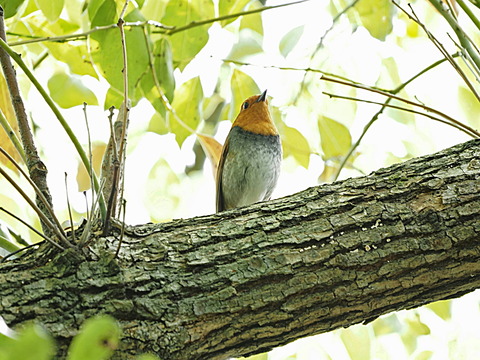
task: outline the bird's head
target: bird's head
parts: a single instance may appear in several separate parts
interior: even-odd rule
[[[232,126],[238,126],[245,130],[262,135],[278,135],[278,132],[271,117],[268,107],[267,90],[265,90],[262,94],[249,97],[242,103],[240,112]]]

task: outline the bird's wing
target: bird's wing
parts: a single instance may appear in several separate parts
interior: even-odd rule
[[[223,193],[222,188],[222,180],[223,169],[226,157],[227,157],[229,141],[229,135],[228,135],[222,150],[222,152],[217,169],[216,184],[216,211],[219,212],[225,210],[225,206]]]

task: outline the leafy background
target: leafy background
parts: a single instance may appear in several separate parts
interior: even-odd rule
[[[263,8],[259,0],[138,0],[129,2],[125,17],[128,60],[128,91],[132,102],[125,181],[126,219],[129,224],[163,221],[214,212],[214,183],[211,165],[198,141],[204,135],[213,136],[222,143],[242,101],[248,96],[268,89],[272,113],[281,134],[284,152],[281,178],[273,197],[281,197],[324,182],[366,174],[380,167],[432,152],[469,139],[464,133],[412,113],[386,109],[368,130],[342,169],[340,164],[379,107],[375,105],[329,97],[328,93],[378,101],[386,99],[360,90],[320,80],[322,71],[383,89],[394,89],[417,73],[442,57],[418,24],[414,23],[389,0],[348,0],[307,1],[282,7],[288,1],[268,1],[270,9],[215,21],[209,19]],[[121,105],[123,90],[121,43],[116,23],[124,2],[119,0],[0,0],[5,10],[9,44],[18,52],[62,112],[83,147],[88,151],[90,135],[93,160],[97,172],[109,136],[108,107]],[[480,357],[479,295],[474,293],[457,300],[440,302],[415,310],[387,315],[367,326],[359,325],[299,341],[251,359],[471,359]],[[59,218],[66,219],[67,190],[76,221],[85,215],[90,191],[89,179],[72,145],[51,110],[21,71],[17,72],[39,149],[49,171],[48,179]],[[443,63],[412,82],[398,94],[427,104],[475,128],[479,127],[480,104],[451,67]],[[416,13],[452,54],[458,50],[449,37],[447,24],[427,1],[412,1]],[[30,209],[2,177],[0,181],[0,205],[38,227],[39,223]],[[39,239],[0,211],[0,236],[11,243],[26,244]],[[0,76],[0,110],[14,129],[14,117],[4,79]],[[4,131],[0,129],[0,143],[12,156],[16,154]],[[462,20],[475,42],[480,44],[480,34],[467,19]],[[12,176],[27,189],[26,182],[11,169]],[[86,130],[83,102],[88,104],[86,113],[90,134]],[[479,9],[469,6],[478,18]],[[203,20],[201,27],[190,25]]]

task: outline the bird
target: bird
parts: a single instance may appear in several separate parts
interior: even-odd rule
[[[279,134],[268,109],[267,89],[263,93],[249,97],[242,103],[240,111],[232,125],[222,149],[216,176],[216,208],[217,212],[248,205],[258,202],[269,200],[276,185],[279,177],[282,155],[282,148]]]

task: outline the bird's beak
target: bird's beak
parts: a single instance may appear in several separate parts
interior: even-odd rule
[[[262,102],[266,100],[267,90],[265,90],[259,97],[256,102]]]

